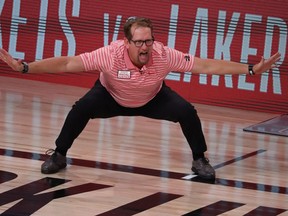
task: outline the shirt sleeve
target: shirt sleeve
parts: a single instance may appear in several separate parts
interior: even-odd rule
[[[111,59],[114,59],[111,57],[112,49],[110,46],[106,46],[101,48],[100,48],[93,51],[80,54],[80,56],[84,65],[86,71],[93,71],[91,70],[103,71],[108,70],[108,69],[111,65]]]
[[[190,54],[186,53],[184,53],[175,49],[167,47],[165,47],[166,52],[168,61],[168,66],[170,71],[185,72],[192,72],[193,67],[194,63],[194,56]]]

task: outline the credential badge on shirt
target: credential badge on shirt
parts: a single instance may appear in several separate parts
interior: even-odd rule
[[[119,70],[117,76],[117,78],[122,79],[130,79],[131,77],[131,72],[128,70]]]

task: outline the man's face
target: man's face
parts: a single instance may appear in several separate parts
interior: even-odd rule
[[[132,39],[130,42],[126,37],[125,39],[125,43],[128,50],[128,53],[131,60],[134,65],[140,68],[144,65],[148,63],[149,59],[151,56],[153,41],[154,41],[152,35],[151,29],[147,27],[138,27],[134,25],[134,26],[131,27]],[[142,46],[138,46],[142,43]]]

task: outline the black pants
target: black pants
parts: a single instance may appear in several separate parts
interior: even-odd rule
[[[142,116],[155,119],[172,121],[173,122],[179,122],[183,132],[191,149],[194,154],[203,153],[207,150],[206,142],[204,137],[200,120],[195,109],[192,105],[163,83],[162,87],[158,94],[149,102],[144,106],[137,108],[129,108],[119,105],[102,85],[98,79],[92,88],[78,101],[74,104],[66,119],[59,136],[56,141],[57,151],[65,155],[72,144],[85,127],[90,119],[99,118],[107,118],[117,116]]]

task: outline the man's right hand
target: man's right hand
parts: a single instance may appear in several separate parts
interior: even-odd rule
[[[20,60],[15,60],[6,50],[2,49],[0,49],[0,59],[6,63],[8,65],[15,71],[21,72],[23,70],[24,66],[22,64],[22,60],[18,59]]]

